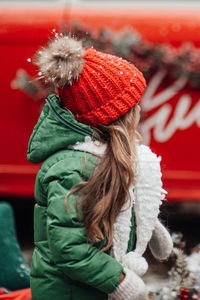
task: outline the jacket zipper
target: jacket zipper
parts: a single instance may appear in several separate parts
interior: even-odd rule
[[[45,99],[50,109],[61,123],[62,123],[66,126],[70,128],[78,133],[80,133],[86,136],[92,136],[92,135],[89,131],[82,129],[81,129],[75,125],[72,124],[64,119],[55,109],[50,102],[48,98]]]

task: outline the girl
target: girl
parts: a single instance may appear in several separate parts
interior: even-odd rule
[[[33,300],[100,300],[109,299],[140,300],[147,299],[147,293],[142,277],[147,270],[147,262],[142,256],[148,244],[155,257],[162,260],[168,257],[172,249],[172,241],[167,231],[158,220],[159,206],[166,192],[162,188],[160,165],[160,159],[147,147],[139,144],[140,137],[136,130],[139,119],[140,110],[138,102],[141,98],[146,86],[143,76],[135,66],[120,58],[97,51],[92,48],[85,50],[80,42],[71,38],[58,36],[37,54],[35,62],[46,81],[52,83],[57,87],[58,95],[50,95],[30,138],[28,149],[28,160],[34,164],[44,161],[36,177],[35,190],[34,232],[35,246],[31,270],[31,287]]]

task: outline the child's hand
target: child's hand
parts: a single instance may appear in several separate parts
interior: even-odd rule
[[[125,276],[125,273],[123,272],[120,277],[120,282],[118,283],[120,283],[124,280]]]
[[[124,278],[113,293],[109,295],[113,298],[111,299],[120,300],[146,300],[147,298],[147,291],[144,283],[142,279],[134,272],[127,269],[124,269],[125,278],[124,276]]]

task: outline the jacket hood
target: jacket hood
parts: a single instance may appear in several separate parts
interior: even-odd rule
[[[32,133],[28,144],[27,157],[28,161],[32,163],[39,163],[45,160],[49,156],[55,152],[67,147],[78,142],[83,142],[86,136],[91,136],[93,132],[90,126],[83,124],[78,122],[70,112],[66,110],[61,107],[61,102],[58,96],[53,94],[46,99],[46,103],[41,113],[37,123],[34,128]]]

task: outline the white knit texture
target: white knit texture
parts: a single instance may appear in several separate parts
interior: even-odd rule
[[[113,245],[110,253],[115,259],[121,263],[122,263],[122,259],[123,257],[126,253],[130,236],[131,227],[132,207],[134,203],[134,196],[132,188],[131,188],[129,194],[130,192],[130,199],[124,205],[121,212],[117,217],[114,224],[114,232]]]
[[[163,225],[157,220],[155,228],[153,232],[152,237],[149,243],[149,247],[154,257],[159,260],[165,260],[168,258],[172,251],[173,247],[173,243],[171,237],[169,233]]]
[[[147,293],[144,282],[142,280],[138,275],[128,269],[124,269],[125,276],[124,280],[120,283],[113,293],[109,294],[109,300],[113,299],[118,300],[146,300],[147,298]]]
[[[150,148],[144,145],[137,146],[137,160],[135,166],[135,205],[136,229],[137,240],[135,252],[139,254],[139,255],[143,255],[146,249],[148,243],[151,238],[153,231],[155,227],[159,212],[159,208],[162,201],[165,197],[165,192],[162,188],[161,173],[160,166],[160,162],[161,158],[156,156],[150,149]]]
[[[121,262],[123,266],[128,268],[136,273],[137,275],[142,277],[147,271],[148,267],[148,264],[145,258],[139,255],[138,253],[131,251],[122,257],[122,262]]]
[[[106,145],[97,141],[92,141],[91,137],[90,136],[86,136],[85,138],[85,142],[76,142],[76,144],[67,146],[69,147],[67,148],[70,149],[86,152],[93,154],[97,156],[101,156],[103,155],[106,148]]]

